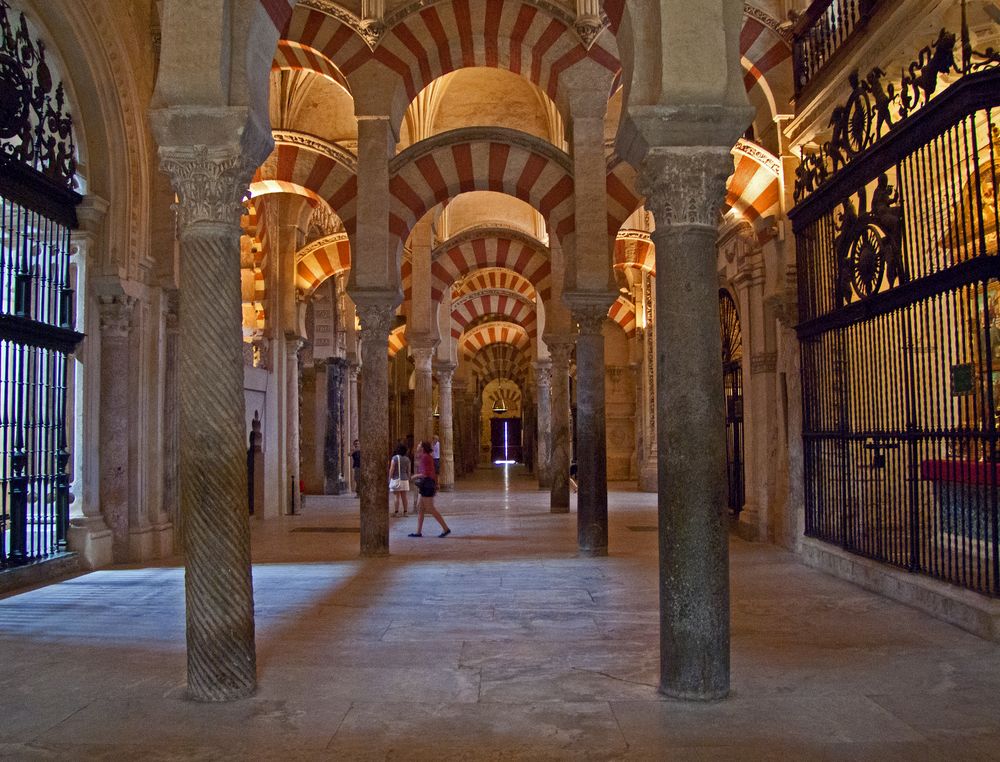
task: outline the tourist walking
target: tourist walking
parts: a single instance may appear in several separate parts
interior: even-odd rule
[[[420,496],[417,509],[418,522],[416,532],[410,533],[408,537],[422,537],[422,527],[426,513],[430,513],[440,524],[442,531],[438,536],[442,538],[446,537],[452,532],[434,504],[434,499],[437,489],[437,485],[431,445],[428,441],[422,441],[419,446],[416,458],[415,479],[417,483]]]
[[[441,446],[439,437],[434,434],[432,444],[432,455],[435,471],[435,475],[440,475],[440,460],[441,456],[440,451]]]
[[[394,495],[394,506],[393,515],[398,517],[400,504],[402,502],[402,516],[408,516],[408,494],[410,489],[411,463],[406,454],[406,446],[399,442],[389,464],[389,488],[390,494]]]

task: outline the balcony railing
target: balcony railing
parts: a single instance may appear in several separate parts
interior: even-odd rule
[[[793,61],[796,97],[812,81],[854,33],[867,22],[880,0],[815,0],[796,22],[793,55]]]

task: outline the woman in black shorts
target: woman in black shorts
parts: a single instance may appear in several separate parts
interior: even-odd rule
[[[432,445],[426,441],[421,441],[415,459],[416,460],[415,471],[420,497],[418,504],[418,520],[416,532],[410,533],[408,537],[422,537],[422,526],[424,521],[425,513],[430,513],[438,522],[443,530],[438,537],[447,537],[451,531],[441,515],[434,505],[433,499],[437,490],[434,464],[432,454]]]

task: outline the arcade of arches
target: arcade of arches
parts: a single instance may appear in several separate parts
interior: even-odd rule
[[[182,553],[187,571],[188,690],[196,699],[223,700],[248,695],[256,685],[249,526],[300,511],[304,495],[358,495],[361,557],[391,555],[386,465],[393,444],[440,438],[440,490],[461,492],[463,479],[499,460],[518,462],[547,493],[551,513],[576,513],[577,551],[586,558],[616,554],[608,539],[609,484],[659,495],[661,692],[680,698],[717,699],[729,693],[729,534],[793,549],[806,561],[924,606],[988,637],[999,638],[995,387],[996,304],[995,99],[941,129],[949,147],[898,157],[869,178],[855,154],[892,141],[891,127],[919,108],[928,124],[936,102],[998,73],[989,2],[728,0],[299,0],[66,0],[0,0],[5,44],[23,29],[44,44],[51,76],[62,83],[77,153],[65,287],[76,290],[76,328],[46,350],[68,358],[64,470],[67,528],[38,558],[69,548],[86,568],[143,563]],[[983,61],[932,69],[940,28],[961,30]],[[24,275],[13,257],[14,209],[31,205],[4,181],[3,280]],[[27,560],[18,524],[4,507],[4,566]],[[837,121],[863,97],[871,120],[860,133]],[[940,215],[915,202],[918,181],[942,189]],[[876,72],[900,72],[912,58],[911,79],[885,88]],[[3,476],[13,502],[18,482],[16,443]],[[899,417],[892,412],[897,374],[906,375]],[[937,265],[912,252],[950,246]],[[360,440],[360,480],[352,468],[353,441]],[[850,69],[874,72],[860,86]]]

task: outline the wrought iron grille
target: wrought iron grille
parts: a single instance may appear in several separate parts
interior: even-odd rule
[[[745,501],[745,482],[743,448],[743,382],[742,365],[743,353],[741,327],[736,306],[730,294],[723,289],[719,291],[720,307],[720,323],[722,342],[723,375],[726,409],[726,422],[728,506],[734,515],[738,516]]]
[[[81,198],[73,191],[75,164],[71,117],[65,112],[62,85],[54,87],[41,41],[32,41],[23,14],[13,19],[8,2],[0,0],[0,251],[0,568],[31,562],[65,550],[68,525],[69,489],[66,407],[68,357],[83,337],[73,330],[73,296],[69,280],[69,233],[76,222],[75,207]]]
[[[1000,147],[1000,68],[995,54],[975,59],[964,33],[957,81],[936,95],[943,58],[935,53],[945,44],[951,56],[955,36],[942,33],[936,45],[924,50],[900,87],[882,90],[891,100],[886,110],[875,108],[867,82],[881,83],[882,73],[851,77],[853,92],[844,112],[853,111],[852,134],[865,138],[849,149],[836,145],[803,171],[824,168],[799,188],[801,201],[791,213],[797,240],[803,395],[806,534],[891,565],[919,572],[989,595],[1000,595],[998,516],[1000,393],[1000,259],[997,255],[997,152]],[[916,108],[904,101],[915,80],[927,85]],[[891,111],[891,124],[879,123]]]

